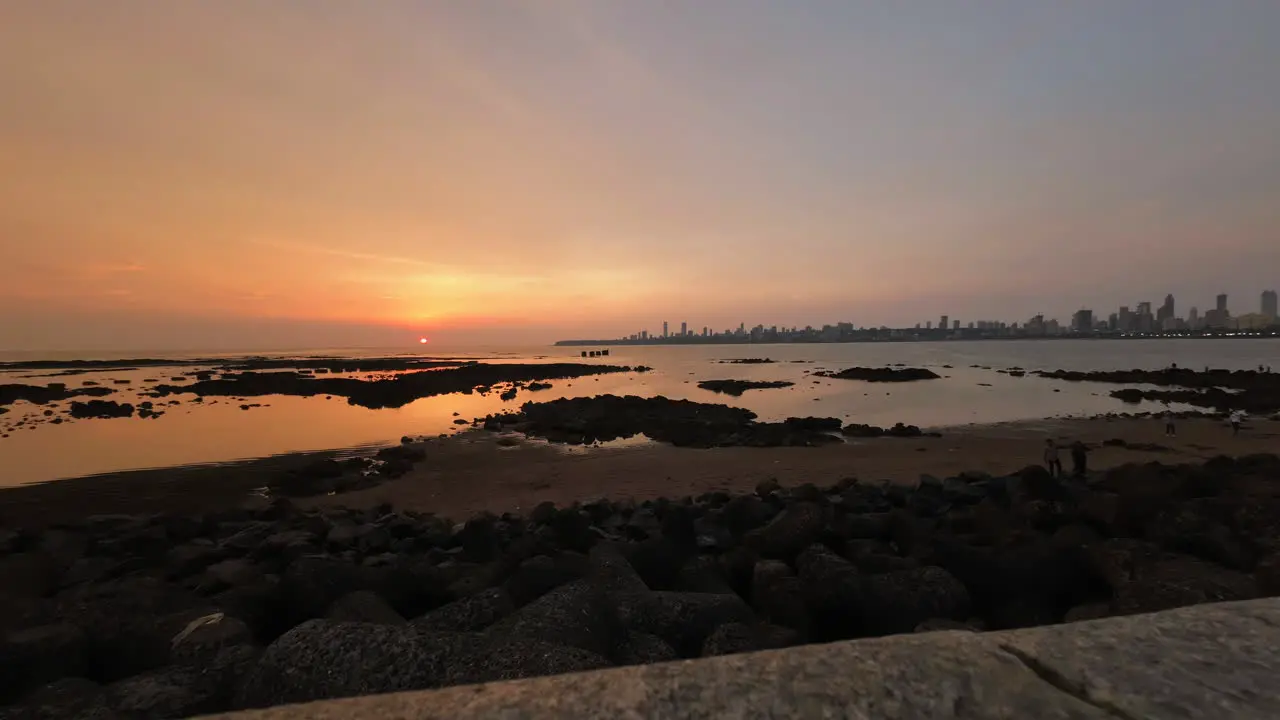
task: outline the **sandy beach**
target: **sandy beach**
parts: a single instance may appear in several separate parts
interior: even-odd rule
[[[654,444],[614,448],[566,449],[530,441],[508,448],[498,447],[496,438],[486,433],[469,433],[437,444],[435,452],[409,474],[367,490],[302,501],[315,505],[361,507],[386,502],[396,507],[460,518],[482,511],[500,512],[526,510],[547,499],[561,505],[594,498],[639,499],[693,495],[716,490],[742,492],[771,477],[785,486],[807,483],[830,484],[845,477],[915,483],[923,473],[943,477],[971,470],[1002,474],[1041,462],[1044,438],[1052,437],[1062,442],[1080,440],[1094,447],[1089,456],[1090,469],[1103,469],[1130,462],[1157,461],[1167,463],[1196,462],[1218,455],[1236,456],[1280,450],[1280,422],[1260,420],[1236,438],[1221,421],[1202,419],[1180,421],[1176,438],[1165,437],[1162,424],[1154,419],[1085,419],[1002,424],[947,429],[941,438],[880,438],[814,448],[731,448],[693,449]],[[1167,446],[1165,451],[1141,451],[1100,445],[1111,438]],[[1061,457],[1069,470],[1070,458],[1064,450]]]
[[[743,491],[770,477],[785,485],[832,483],[844,477],[914,483],[922,473],[943,477],[967,470],[1006,473],[1040,462],[1045,437],[1065,442],[1079,440],[1091,445],[1090,469],[1101,469],[1133,461],[1196,462],[1217,455],[1242,455],[1280,450],[1280,422],[1256,419],[1236,438],[1220,420],[1180,420],[1176,439],[1164,437],[1162,424],[1155,419],[1080,419],[1011,423],[945,428],[941,438],[875,438],[822,447],[690,449],[646,442],[613,447],[569,447],[524,439],[505,447],[512,437],[478,431],[424,441],[427,458],[406,475],[365,490],[296,500],[306,506],[370,507],[381,503],[460,520],[480,511],[517,512],[547,500],[563,505],[592,498],[637,499],[693,495],[716,490]],[[177,512],[204,512],[261,501],[253,494],[280,470],[303,465],[330,453],[304,453],[216,466],[131,471],[0,489],[0,523],[14,526],[69,522],[94,514]],[[1112,438],[1164,446],[1167,450],[1151,451],[1101,445]]]

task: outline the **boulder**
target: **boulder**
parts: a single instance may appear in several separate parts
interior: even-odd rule
[[[24,598],[40,598],[52,593],[59,585],[61,570],[56,560],[47,554],[34,552],[23,552],[0,558],[0,578],[5,578],[0,588],[0,596]]]
[[[606,657],[611,653],[616,634],[612,608],[601,591],[584,579],[556,588],[489,627],[485,632],[488,637],[551,643],[579,648]]]
[[[326,618],[337,621],[356,622],[395,625],[404,624],[405,620],[382,598],[374,592],[362,590],[349,593],[334,601],[326,613]]]
[[[969,616],[971,607],[968,592],[961,582],[940,567],[922,567],[915,569],[898,571],[880,575],[867,576],[862,584],[855,606],[860,610],[863,633],[869,636],[875,636],[910,632],[922,622],[932,619],[962,620]]]
[[[43,686],[26,695],[20,708],[0,709],[0,717],[28,720],[54,720],[58,718],[111,718],[116,715],[105,704],[102,687],[93,681],[78,677],[66,677]]]
[[[789,505],[767,525],[747,533],[743,542],[767,557],[782,559],[790,558],[814,542],[826,526],[826,513],[822,507],[814,503],[799,502]]]
[[[603,668],[610,665],[605,658],[583,650],[521,638],[499,638],[473,634],[425,632],[408,627],[312,620],[296,627],[268,647],[243,684],[236,700],[236,707],[256,707],[297,702],[494,681]]]
[[[79,628],[70,624],[54,624],[27,628],[8,635],[0,645],[0,674],[5,680],[0,686],[0,702],[15,699],[28,690],[62,678],[81,676],[88,670],[88,636]]]
[[[188,665],[206,665],[224,649],[232,646],[252,644],[253,634],[247,624],[222,612],[216,612],[193,619],[178,633],[170,641],[170,658],[172,662]]]
[[[418,629],[430,631],[467,632],[481,631],[515,612],[516,605],[506,588],[497,587],[488,589],[445,605],[413,620],[411,624]]]
[[[1261,595],[1257,583],[1252,576],[1191,557],[1170,555],[1161,557],[1147,564],[1140,564],[1134,567],[1132,580],[1117,587],[1112,608],[1115,614],[1148,613],[1208,602],[1221,602],[1252,599]]]
[[[795,645],[799,638],[793,630],[766,625],[748,624],[735,622],[724,624],[716,628],[707,638],[703,645],[701,656],[707,657],[780,648]]]
[[[772,519],[776,511],[773,507],[756,496],[752,495],[740,495],[732,498],[724,506],[722,515],[725,526],[735,537],[741,537],[746,533],[764,525]]]
[[[683,657],[695,657],[699,655],[706,638],[720,625],[731,622],[752,622],[756,619],[750,608],[736,595],[655,591],[629,605],[619,608],[619,618],[625,630],[655,635],[668,643]]]
[[[214,673],[191,667],[172,667],[118,681],[106,689],[107,702],[121,717],[142,718],[180,718],[206,714],[225,709],[224,689]]]
[[[587,558],[578,553],[566,552],[552,557],[544,555],[535,556],[524,560],[510,577],[506,579],[504,586],[512,602],[517,606],[524,605],[551,590],[564,584],[583,577],[587,574]]]
[[[370,588],[375,584],[374,575],[369,569],[326,556],[304,556],[290,564],[281,579],[285,608],[296,622],[323,616],[333,602],[343,596],[356,591]]]
[[[645,633],[635,632],[626,632],[618,643],[612,659],[620,666],[657,663],[675,660],[679,658],[675,650],[666,642],[657,636]]]
[[[773,560],[763,560],[755,564],[750,595],[753,606],[757,612],[771,623],[793,629],[798,633],[801,639],[807,638],[810,630],[810,617],[802,582],[785,563]]]
[[[203,571],[208,567],[225,559],[227,551],[209,544],[186,544],[173,547],[166,555],[166,577],[176,580],[184,578]]]
[[[249,560],[241,558],[234,558],[211,564],[204,572],[201,588],[210,592],[220,592],[229,588],[257,584],[265,581],[265,575],[262,570]]]
[[[691,558],[680,570],[679,590],[686,592],[694,592],[728,594],[734,594],[735,590],[731,586],[722,564],[716,556],[704,555]]]

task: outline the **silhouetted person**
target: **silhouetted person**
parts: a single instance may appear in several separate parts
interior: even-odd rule
[[[1239,410],[1235,410],[1230,413],[1229,419],[1233,432],[1233,436],[1238,436],[1241,424],[1245,414]]]
[[[1062,473],[1062,465],[1059,457],[1058,448],[1052,439],[1047,439],[1043,456],[1045,464],[1051,476],[1056,477],[1061,477]]]
[[[1075,441],[1071,447],[1071,455],[1073,463],[1073,475],[1077,478],[1084,478],[1087,473],[1087,448],[1082,441]]]
[[[1164,422],[1164,432],[1165,436],[1176,436],[1176,432],[1175,419],[1173,413],[1166,407],[1162,414]]]

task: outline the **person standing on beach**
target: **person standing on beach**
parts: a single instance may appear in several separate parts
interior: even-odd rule
[[[1076,440],[1071,447],[1071,455],[1073,462],[1073,476],[1077,478],[1084,478],[1087,473],[1087,448],[1082,441]]]
[[[1244,418],[1244,413],[1239,410],[1234,410],[1229,414],[1229,419],[1233,432],[1233,436],[1238,436],[1241,424]]]
[[[1165,409],[1162,414],[1165,427],[1165,436],[1176,436],[1176,429],[1174,417],[1172,413],[1166,405]]]
[[[1056,477],[1061,477],[1062,473],[1062,466],[1057,447],[1053,439],[1047,439],[1043,457],[1047,468],[1051,476]]]

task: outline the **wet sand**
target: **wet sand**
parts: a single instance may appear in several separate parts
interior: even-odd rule
[[[1042,461],[1044,438],[1053,437],[1064,443],[1078,439],[1095,446],[1110,438],[1167,446],[1169,451],[1140,451],[1116,447],[1095,447],[1089,454],[1089,469],[1102,469],[1130,462],[1156,461],[1174,463],[1199,461],[1214,456],[1280,452],[1280,421],[1256,420],[1236,439],[1222,421],[1200,419],[1179,421],[1177,438],[1164,437],[1162,423],[1153,419],[1082,419],[1000,424],[945,429],[942,438],[876,438],[820,447],[690,449],[650,443],[618,448],[566,449],[531,440],[505,449],[489,433],[467,433],[450,439],[407,475],[370,489],[334,496],[301,500],[304,505],[360,507],[386,502],[398,507],[462,519],[476,512],[526,510],[547,499],[561,505],[598,497],[643,499],[692,495],[715,490],[740,491],[753,489],[760,481],[772,478],[787,486],[804,483],[831,484],[845,477],[915,483],[923,473],[943,477],[971,470],[1005,474]],[[1068,451],[1059,454],[1069,472],[1071,463]]]
[[[651,443],[601,448],[569,448],[523,439],[513,446],[501,447],[498,436],[478,431],[423,442],[429,457],[408,474],[369,489],[332,496],[297,499],[299,505],[365,507],[381,503],[457,519],[482,511],[523,511],[547,499],[560,504],[600,497],[641,499],[693,495],[716,490],[748,490],[770,477],[785,485],[806,483],[829,484],[845,477],[914,483],[922,473],[946,477],[969,469],[1004,474],[1040,462],[1045,437],[1099,445],[1110,438],[1167,446],[1167,451],[1140,451],[1115,447],[1096,447],[1089,456],[1091,470],[1137,461],[1192,462],[1214,456],[1280,452],[1280,421],[1254,420],[1237,439],[1221,421],[1201,419],[1179,421],[1177,438],[1165,438],[1161,422],[1151,419],[1080,419],[998,424],[944,429],[943,438],[875,438],[822,447],[689,449]],[[305,453],[219,466],[133,471],[0,489],[0,526],[41,525],[112,513],[202,512],[255,501],[250,493],[282,469],[304,464],[329,453]],[[1062,452],[1062,461],[1070,468],[1070,453]]]

